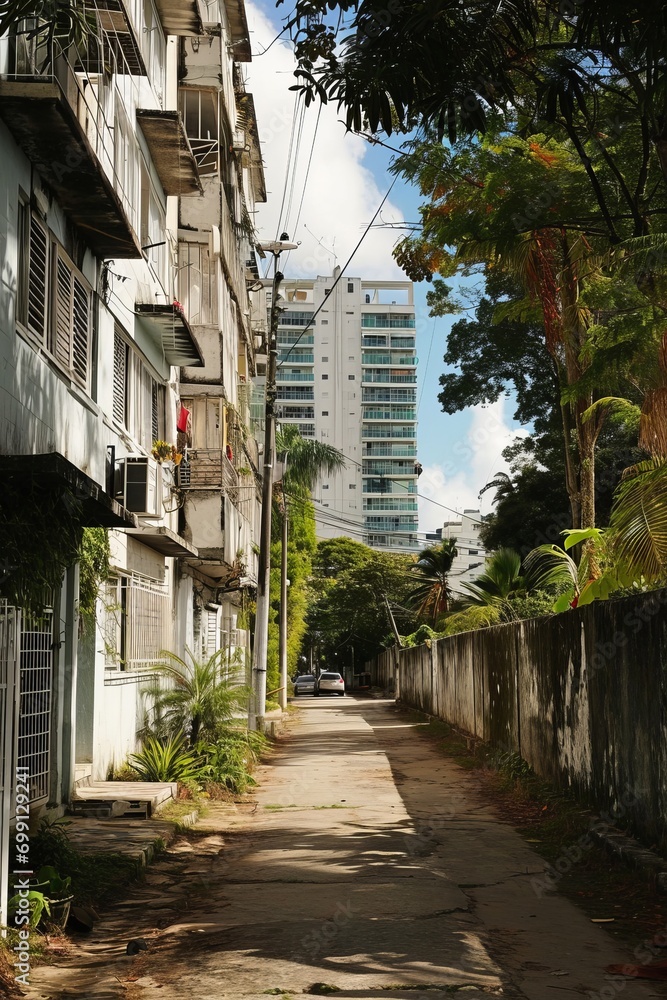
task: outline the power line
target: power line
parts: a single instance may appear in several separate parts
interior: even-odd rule
[[[389,196],[397,180],[395,177],[376,211],[349,257],[341,269],[339,275],[334,281],[328,294],[330,294],[343,277],[347,268],[366,237],[376,219]],[[327,301],[328,297],[326,295],[322,302],[304,328],[295,342],[290,348],[285,357],[278,365],[279,369],[286,362],[289,356],[305,334],[312,325],[316,317],[322,309]]]
[[[297,216],[292,231],[295,237],[298,231],[298,227],[300,220],[306,192],[311,168],[314,150],[318,132],[321,114],[323,105],[320,101],[312,139],[308,161]],[[291,251],[288,251],[285,260],[285,268],[288,263]]]
[[[421,390],[417,406],[417,416],[418,418],[426,383],[426,378],[428,374],[428,370],[434,339],[436,324],[437,320],[434,319],[431,335],[428,353]]]

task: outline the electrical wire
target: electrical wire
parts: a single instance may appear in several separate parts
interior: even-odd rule
[[[422,385],[417,406],[417,417],[419,416],[419,412],[424,393],[430,360],[434,339],[436,324],[437,320],[434,319],[431,335],[427,359],[425,367]]]
[[[330,294],[343,277],[347,268],[359,249],[388,198],[397,180],[395,177],[373,216],[355,247],[340,271],[339,275],[334,281],[328,294]],[[278,368],[282,366],[287,360],[289,356],[305,334],[312,325],[315,319],[326,303],[329,296],[326,296],[304,328],[295,342],[290,348],[285,357],[279,364]]]
[[[298,210],[293,229],[293,235],[296,236],[301,216],[311,168],[314,150],[318,132],[323,103],[319,103],[316,121],[312,139],[308,161]],[[291,251],[288,251],[285,260],[285,268],[289,260]]]

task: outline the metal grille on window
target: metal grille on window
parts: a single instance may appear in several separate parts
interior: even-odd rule
[[[168,583],[163,583],[136,575],[121,579],[121,586],[125,591],[125,669],[129,671],[139,671],[163,661],[161,651],[172,648],[172,622],[170,593]]]
[[[42,339],[45,331],[47,292],[48,254],[48,238],[46,230],[31,216],[28,261],[28,281],[27,326]]]
[[[56,303],[54,328],[54,342],[51,349],[56,358],[69,371],[71,359],[72,313],[72,274],[67,264],[59,255],[57,261],[56,286]]]
[[[126,393],[128,349],[127,345],[121,336],[115,331],[114,338],[113,396],[113,417],[120,425],[125,425],[126,419]]]
[[[48,797],[49,787],[53,663],[53,612],[48,608],[38,620],[25,617],[22,624],[20,648],[20,691],[17,763],[19,767],[25,766],[30,776],[30,801],[37,801]]]

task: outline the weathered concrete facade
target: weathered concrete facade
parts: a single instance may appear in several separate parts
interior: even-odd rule
[[[389,650],[370,665],[375,683],[395,691],[402,702],[447,721],[501,749],[517,751],[541,775],[582,795],[598,809],[612,810],[646,840],[667,845],[667,589],[645,595],[602,602],[564,614],[469,632],[403,651]]]

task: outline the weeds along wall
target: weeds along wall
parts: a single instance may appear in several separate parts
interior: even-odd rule
[[[367,666],[375,683],[396,694],[401,702],[444,720],[501,749],[517,751],[537,773],[563,787],[570,787],[597,809],[608,811],[623,825],[628,825],[645,841],[667,847],[667,589],[648,594],[592,604],[576,611],[468,632],[404,650],[389,650]]]

